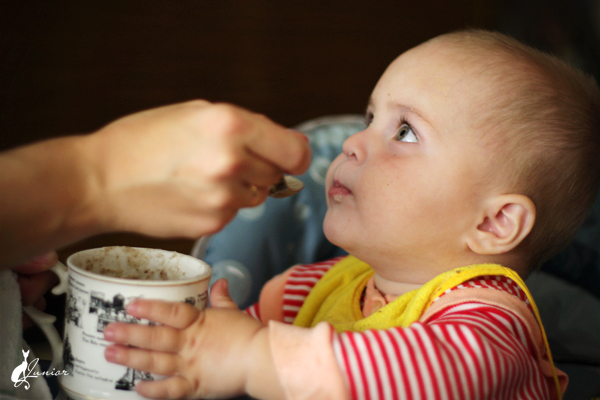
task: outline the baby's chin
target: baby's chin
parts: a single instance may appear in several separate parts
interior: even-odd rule
[[[324,234],[328,241],[337,246],[349,252],[348,248],[352,247],[350,242],[344,233],[344,229],[339,226],[341,225],[334,222],[330,210],[328,210],[325,216],[323,223],[323,230]]]
[[[338,246],[340,245],[336,243],[336,228],[335,224],[331,221],[331,209],[328,208],[328,209],[325,215],[323,223],[323,231],[325,236],[331,243],[336,245]]]

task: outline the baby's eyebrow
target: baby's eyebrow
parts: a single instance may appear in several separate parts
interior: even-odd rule
[[[427,118],[417,109],[413,107],[398,103],[390,100],[387,103],[388,108],[392,110],[397,110],[410,113],[415,114],[421,119],[427,121]]]
[[[394,110],[398,110],[406,112],[414,113],[420,118],[428,122],[428,119],[419,110],[413,107],[398,103],[392,100],[388,100],[386,104],[389,109]],[[375,106],[376,102],[372,96],[368,100],[367,108],[366,106],[366,111]]]
[[[421,119],[428,122],[429,120],[423,113],[414,107],[408,106],[409,105],[399,103],[389,99],[386,103],[387,108],[391,110],[403,112],[408,112],[412,114],[415,114]],[[371,108],[376,107],[377,103],[373,97],[369,97],[369,99],[365,113]]]

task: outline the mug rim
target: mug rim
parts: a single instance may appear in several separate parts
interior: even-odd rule
[[[82,250],[74,253],[67,258],[67,267],[74,272],[94,280],[129,286],[157,286],[161,287],[176,286],[182,286],[199,283],[205,280],[210,280],[212,269],[210,265],[204,261],[192,256],[168,250],[127,246],[106,246]],[[195,262],[205,267],[205,272],[190,278],[159,280],[153,280],[133,279],[108,276],[85,270],[72,262],[72,257],[82,253],[96,251],[107,248],[127,248],[146,251],[148,250],[171,254],[176,254],[186,259],[190,259]]]

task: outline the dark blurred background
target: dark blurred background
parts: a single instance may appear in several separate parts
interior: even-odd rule
[[[592,74],[600,77],[600,0],[379,0],[375,1],[353,0],[338,1],[328,0],[287,1],[273,0],[195,0],[14,1],[0,0],[0,150],[55,136],[91,132],[124,115],[156,106],[198,98],[233,103],[264,114],[284,125],[291,126],[312,118],[330,114],[362,113],[371,90],[387,65],[402,52],[436,35],[461,28],[474,27],[501,30],[539,48],[553,52],[576,63]],[[59,251],[62,260],[78,249],[115,244],[162,248],[189,254],[193,241],[184,239],[158,240],[124,233],[93,237]]]

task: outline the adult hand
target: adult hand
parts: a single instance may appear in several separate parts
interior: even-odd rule
[[[23,264],[12,268],[13,271],[17,273],[17,281],[20,287],[22,305],[27,306],[32,305],[36,308],[42,311],[45,309],[46,305],[44,294],[50,289],[58,283],[58,276],[49,270],[57,263],[58,259],[56,252],[51,252],[35,258]],[[24,330],[34,325],[33,321],[23,312],[23,328]]]
[[[310,148],[305,136],[276,124],[265,117],[232,105],[211,103],[204,101],[192,101],[141,112],[120,119],[89,135],[65,137],[41,142],[0,153],[0,186],[3,194],[0,199],[0,268],[11,267],[39,254],[61,247],[90,236],[109,232],[126,231],[157,237],[185,237],[194,239],[219,230],[233,218],[239,208],[258,205],[266,198],[269,185],[277,182],[284,173],[301,174],[310,165]]]
[[[266,199],[269,186],[277,182],[284,173],[300,174],[308,168],[310,161],[310,148],[305,136],[276,124],[265,117],[231,105],[195,101],[142,112],[118,120],[88,138],[95,142],[96,161],[102,174],[99,178],[101,189],[98,195],[105,200],[104,218],[107,228],[134,231],[155,236],[184,236],[194,238],[219,230],[233,218],[239,208],[258,205]]]

